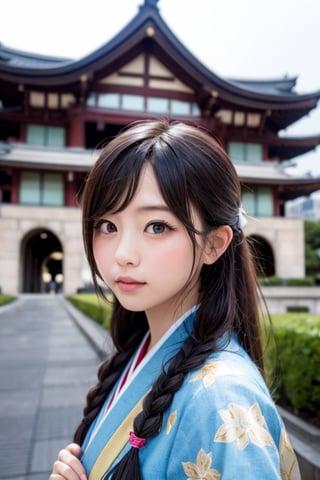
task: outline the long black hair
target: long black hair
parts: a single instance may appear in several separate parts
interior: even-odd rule
[[[260,341],[258,284],[253,261],[247,241],[238,224],[241,195],[240,181],[232,163],[216,139],[201,128],[177,122],[159,121],[137,122],[122,132],[104,148],[86,180],[81,201],[83,213],[83,235],[85,250],[97,292],[104,297],[93,250],[93,234],[96,220],[107,212],[124,210],[135,195],[143,167],[148,162],[152,167],[164,200],[172,212],[184,225],[193,243],[194,253],[196,248],[195,230],[191,216],[191,206],[200,217],[205,232],[209,232],[223,225],[229,225],[233,231],[233,239],[224,254],[211,265],[203,265],[201,272],[201,291],[193,331],[171,362],[155,381],[151,390],[144,400],[142,412],[134,420],[134,432],[138,437],[150,438],[158,434],[161,427],[163,415],[170,405],[174,395],[180,388],[187,373],[202,364],[217,347],[217,340],[226,332],[236,331],[241,343],[259,369],[263,372],[262,350]],[[111,322],[111,334],[117,352],[102,364],[98,372],[98,383],[88,394],[83,420],[75,433],[74,440],[81,445],[90,426],[122,371],[148,329],[147,320],[144,313],[126,311],[115,298]],[[131,448],[128,454],[121,460],[112,477],[117,480],[135,480],[140,478],[138,449]]]

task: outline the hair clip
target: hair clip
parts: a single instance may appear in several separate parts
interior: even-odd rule
[[[238,221],[237,225],[240,230],[242,230],[248,222],[246,217],[247,215],[243,207],[240,207],[238,210]]]
[[[129,434],[130,438],[130,445],[134,448],[140,449],[141,448],[146,445],[147,439],[136,436],[135,433],[131,431]]]

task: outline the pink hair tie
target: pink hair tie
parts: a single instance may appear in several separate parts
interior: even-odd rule
[[[134,448],[140,449],[141,448],[146,444],[147,440],[147,439],[136,436],[134,432],[131,431],[129,435],[130,435],[130,445]]]

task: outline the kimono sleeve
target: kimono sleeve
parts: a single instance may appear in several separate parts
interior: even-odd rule
[[[167,479],[184,480],[188,479],[225,480],[244,479],[248,480],[265,479],[281,480],[291,478],[298,480],[300,478],[295,456],[288,440],[281,420],[271,398],[253,382],[248,384],[247,379],[231,375],[224,375],[218,378],[201,377],[201,371],[189,379],[190,384],[181,393],[184,398],[174,403],[167,419],[167,429],[174,437],[167,467]],[[284,461],[279,450],[282,442],[286,457]],[[289,477],[289,470],[291,474],[296,468],[297,476]]]

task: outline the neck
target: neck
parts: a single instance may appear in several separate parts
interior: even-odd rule
[[[168,315],[168,309],[163,312],[146,312],[148,322],[150,331],[150,341],[148,349],[149,352],[169,330],[184,316],[188,314],[191,309],[194,308],[197,303],[196,301],[190,302],[182,308],[177,308],[176,306],[169,310],[171,315]]]

